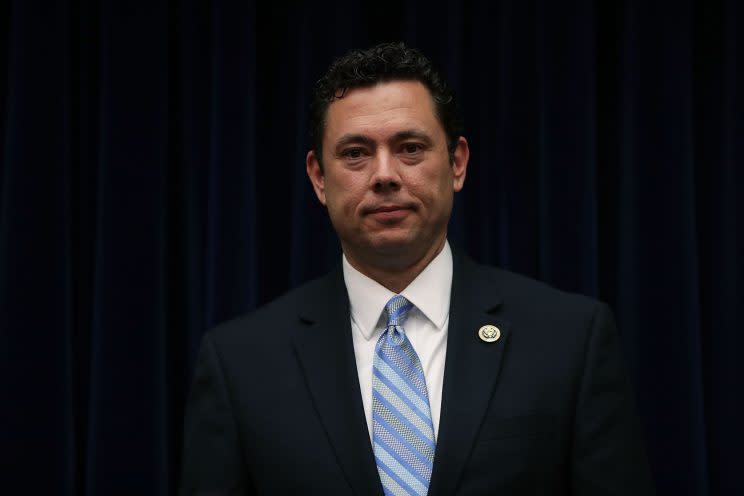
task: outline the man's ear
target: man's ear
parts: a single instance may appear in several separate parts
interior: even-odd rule
[[[459,192],[463,188],[466,175],[468,161],[469,159],[469,147],[467,141],[464,137],[460,136],[453,154],[452,164],[453,174],[453,188],[455,192]]]
[[[315,150],[311,150],[307,153],[306,160],[306,171],[317,197],[322,204],[326,206],[326,201],[324,185],[324,175],[318,159],[315,154]]]

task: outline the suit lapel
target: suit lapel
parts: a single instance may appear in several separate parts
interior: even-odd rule
[[[340,266],[323,280],[321,290],[308,294],[300,316],[305,325],[294,337],[295,349],[316,409],[331,444],[336,454],[336,458],[355,494],[364,495],[381,495],[382,491],[371,446],[362,403],[350,326],[348,295],[343,280],[342,270]]]
[[[447,496],[455,493],[462,471],[469,457],[496,383],[509,335],[508,323],[496,319],[492,314],[500,304],[499,298],[494,295],[494,283],[483,276],[483,271],[478,270],[474,263],[460,256],[455,256],[450,311],[440,423],[434,466],[429,492],[430,496]],[[481,340],[477,334],[480,327],[489,324],[495,325],[501,330],[501,336],[496,342],[488,343]]]

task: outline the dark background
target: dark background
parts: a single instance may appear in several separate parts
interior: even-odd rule
[[[0,492],[9,494],[174,495],[178,477],[183,407],[199,338],[211,325],[242,313],[323,272],[340,258],[337,242],[304,174],[308,90],[331,60],[351,48],[400,39],[422,50],[439,66],[459,95],[472,155],[464,192],[458,196],[449,238],[479,261],[496,264],[609,302],[615,311],[637,395],[659,495],[744,495],[741,471],[744,423],[741,304],[744,208],[738,198],[744,173],[744,6],[737,0],[525,1],[511,0],[332,2],[284,9],[279,2],[15,0],[0,3]]]

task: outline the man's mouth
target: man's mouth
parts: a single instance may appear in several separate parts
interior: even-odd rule
[[[392,212],[400,210],[404,210],[407,208],[399,205],[381,205],[370,210],[370,213],[379,213]]]
[[[384,204],[373,207],[366,211],[367,215],[380,222],[387,223],[394,223],[402,220],[413,210],[412,207],[406,205],[392,204]]]

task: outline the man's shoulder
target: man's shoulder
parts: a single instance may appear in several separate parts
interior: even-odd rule
[[[233,343],[245,339],[263,341],[268,340],[285,339],[288,335],[281,330],[302,326],[303,316],[307,309],[312,307],[314,302],[331,291],[340,269],[335,269],[329,273],[307,282],[293,289],[245,314],[221,323],[209,330],[208,333],[212,339],[224,343]]]
[[[606,306],[594,298],[579,293],[563,290],[531,277],[494,266],[481,264],[465,257],[462,264],[463,277],[478,279],[466,283],[474,284],[499,297],[504,306],[511,309],[520,309],[530,312],[537,311],[550,313],[555,312],[564,313],[568,311],[582,312],[593,311],[598,305]]]
[[[462,273],[472,275],[470,295],[474,289],[484,294],[475,296],[481,309],[489,313],[496,323],[511,329],[510,340],[513,350],[520,350],[520,356],[527,357],[539,350],[558,350],[557,356],[562,357],[551,363],[558,367],[571,363],[579,363],[592,333],[600,326],[607,332],[614,332],[614,319],[611,311],[607,305],[593,298],[556,288],[544,282],[503,269],[473,263],[471,267]],[[471,304],[465,308],[474,309]]]

